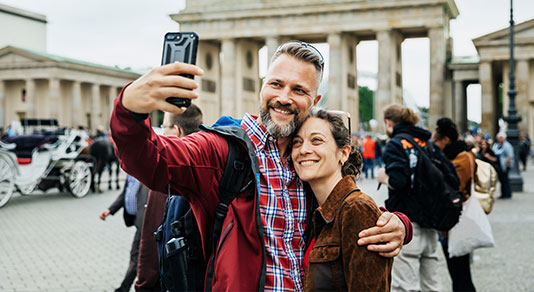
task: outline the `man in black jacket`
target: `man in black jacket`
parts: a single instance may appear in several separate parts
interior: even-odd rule
[[[135,226],[136,231],[130,252],[130,262],[125,276],[120,287],[115,290],[117,292],[129,291],[136,277],[136,272],[137,266],[142,223],[143,224],[144,210],[148,194],[148,189],[142,184],[134,178],[128,175],[124,189],[108,209],[104,210],[100,215],[100,219],[105,220],[108,215],[113,215],[122,208],[124,208],[123,212],[124,222],[127,227]]]

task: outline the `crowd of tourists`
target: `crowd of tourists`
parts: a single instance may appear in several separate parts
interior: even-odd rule
[[[355,142],[345,122],[346,115],[316,107],[321,97],[317,90],[324,71],[324,60],[318,50],[305,42],[293,41],[281,45],[272,58],[260,92],[259,116],[247,114],[241,119],[223,117],[212,126],[203,126],[201,110],[193,105],[186,110],[165,102],[167,97],[200,98],[194,90],[198,85],[192,80],[175,74],[203,75],[202,69],[194,65],[175,63],[156,68],[125,87],[116,99],[111,120],[111,132],[123,168],[128,174],[127,185],[115,202],[99,216],[103,220],[123,206],[126,223],[137,227],[127,274],[118,291],[128,291],[135,280],[136,291],[434,291],[441,291],[438,270],[440,247],[445,255],[454,291],[475,291],[470,271],[470,257],[475,248],[491,246],[492,234],[486,214],[491,211],[493,195],[480,190],[479,185],[486,183],[489,191],[495,184],[485,171],[487,164],[498,173],[502,183],[502,198],[510,198],[511,192],[505,180],[514,156],[504,134],[499,134],[494,144],[478,135],[462,137],[452,119],[441,117],[432,133],[418,126],[419,118],[411,109],[401,105],[391,105],[384,110],[384,126],[387,137],[375,140],[369,135]],[[375,178],[389,190],[385,206],[378,206],[372,198],[373,190],[359,189],[358,178]],[[165,136],[153,132],[148,114],[156,110],[165,111],[164,124]],[[461,216],[479,215],[476,226],[463,226]],[[475,246],[464,235],[467,229],[469,234],[481,234]],[[475,198],[475,191],[483,196]]]

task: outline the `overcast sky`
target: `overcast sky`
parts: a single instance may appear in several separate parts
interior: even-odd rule
[[[178,24],[170,19],[169,14],[175,13],[184,8],[186,1],[176,0],[94,0],[89,1],[71,0],[0,0],[0,3],[28,10],[46,15],[48,22],[47,31],[48,35],[47,46],[49,53],[102,64],[139,69],[160,65],[163,35],[168,31],[175,31],[179,29]],[[455,0],[461,14],[456,19],[451,21],[451,35],[454,39],[454,56],[476,55],[476,51],[472,43],[471,39],[509,26],[509,0]],[[408,99],[420,106],[428,106],[429,58],[428,39],[408,39],[403,44],[403,83]],[[377,42],[362,42],[358,48],[358,70],[377,72]],[[514,19],[517,23],[534,18],[534,0],[514,0]],[[469,89],[469,119],[480,120],[480,89],[475,87]],[[363,80],[359,82],[372,87],[376,86],[374,80]],[[321,50],[327,51],[327,46],[322,46]]]

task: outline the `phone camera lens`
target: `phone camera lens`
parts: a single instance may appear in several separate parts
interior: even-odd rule
[[[196,37],[194,36],[196,35],[192,34],[189,36],[194,39]]]
[[[173,38],[176,36],[173,35],[168,35],[165,37],[169,40],[175,39]]]

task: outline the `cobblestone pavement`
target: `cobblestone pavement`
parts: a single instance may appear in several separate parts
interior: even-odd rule
[[[130,246],[135,230],[124,226],[121,211],[104,222],[98,218],[99,213],[108,207],[118,194],[117,190],[100,193],[91,193],[84,198],[76,199],[68,194],[52,192],[23,197],[17,194],[0,211],[0,291],[113,291],[121,282],[128,264]],[[497,246],[493,248],[476,250],[472,265],[473,279],[478,291],[534,291],[534,275],[531,264],[534,260],[534,172],[534,166],[530,164],[531,170],[523,174],[525,193],[515,193],[512,200],[498,200],[490,217]],[[370,179],[361,179],[359,185],[362,190],[375,198],[378,204],[382,205],[387,193],[385,186],[376,192],[377,182]],[[443,291],[450,291],[450,282],[444,260],[439,270]]]

